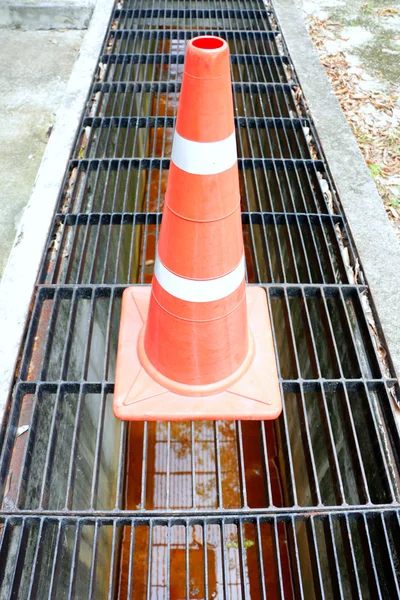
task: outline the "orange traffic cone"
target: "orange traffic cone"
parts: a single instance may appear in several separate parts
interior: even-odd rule
[[[234,419],[274,419],[281,413],[281,397],[266,295],[262,288],[246,287],[238,173],[228,47],[225,41],[216,37],[206,36],[193,39],[188,43],[164,210],[152,287],[134,286],[124,291],[122,306],[113,410],[118,419],[129,420]]]

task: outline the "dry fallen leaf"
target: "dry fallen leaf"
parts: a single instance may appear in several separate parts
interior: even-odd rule
[[[398,14],[399,13],[398,9],[392,8],[381,8],[383,9],[378,9],[376,10],[376,14],[379,16],[394,16]]]
[[[368,296],[366,291],[361,292],[361,301],[365,315],[370,329],[380,365],[383,373],[385,377],[391,377],[391,374],[387,360],[387,353],[380,339],[371,307]]]
[[[359,263],[357,258],[354,266],[351,263],[347,237],[345,238],[343,234],[339,222],[335,226],[335,230],[337,237],[348,279],[350,284],[356,284],[360,277],[361,272]]]
[[[4,492],[4,496],[7,496],[10,489],[13,475],[13,472],[11,471],[10,470],[7,476]]]
[[[391,387],[390,389],[389,387],[389,392],[396,405],[397,408],[400,409],[400,401],[396,393],[396,391],[395,387]]]
[[[328,188],[325,195],[326,195],[329,213],[334,214],[333,196],[330,190]]]
[[[357,284],[359,283],[359,280],[360,266],[358,258],[356,258],[356,260],[354,270],[354,283]]]
[[[99,63],[99,67],[98,76],[97,78],[100,83],[103,80],[104,74],[106,67],[107,66],[103,63]]]
[[[101,94],[102,93],[98,92],[93,96],[92,102],[91,100],[91,105],[89,113],[90,118],[91,117],[95,117],[97,112],[98,105],[101,98]]]
[[[66,191],[64,195],[61,211],[62,213],[66,212],[70,202],[72,194],[72,191],[74,187],[78,171],[76,167],[74,167],[71,171],[70,173]]]
[[[21,426],[17,429],[16,436],[17,438],[24,434],[25,433],[29,430],[29,426],[27,425],[23,425],[25,426]]]

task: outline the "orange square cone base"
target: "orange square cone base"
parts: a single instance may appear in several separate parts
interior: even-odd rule
[[[169,390],[150,376],[142,366],[139,357],[138,346],[144,324],[146,320],[152,287],[132,286],[123,293],[116,371],[116,378],[113,405],[113,410],[116,417],[122,420],[224,420],[274,420],[281,414],[282,404],[268,305],[265,290],[257,287],[247,287],[246,293],[249,330],[254,349],[252,360],[247,370],[234,383],[230,382],[227,389],[210,395],[185,395]]]

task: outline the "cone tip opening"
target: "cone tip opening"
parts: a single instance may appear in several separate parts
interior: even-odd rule
[[[214,36],[200,36],[193,39],[189,42],[193,47],[199,50],[208,51],[216,51],[226,49],[224,48],[228,45],[224,39]]]

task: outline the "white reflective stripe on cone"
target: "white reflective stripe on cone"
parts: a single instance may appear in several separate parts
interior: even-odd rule
[[[226,275],[219,278],[207,280],[194,280],[181,277],[171,272],[165,267],[157,255],[156,259],[154,273],[158,282],[164,290],[176,298],[187,301],[201,303],[215,301],[226,297],[235,291],[243,281],[245,276],[245,269],[244,256],[235,269]]]
[[[188,140],[182,137],[175,131],[171,158],[175,165],[184,171],[192,174],[203,175],[211,175],[223,172],[231,168],[237,162],[237,154],[235,133],[224,140],[216,142],[197,142]]]

